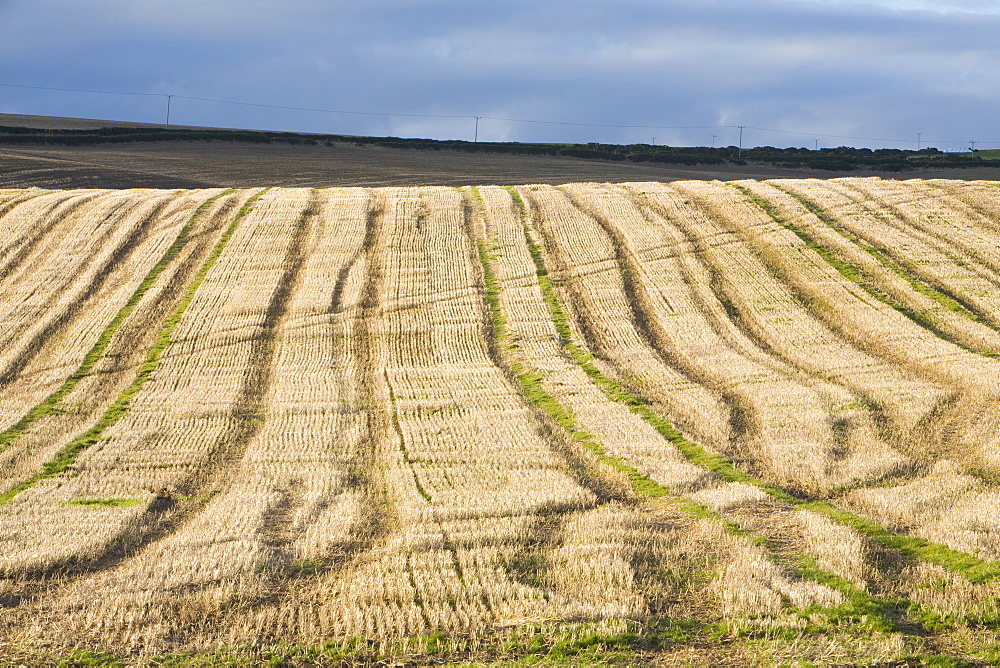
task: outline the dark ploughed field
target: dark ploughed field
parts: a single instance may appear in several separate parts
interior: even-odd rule
[[[400,186],[489,184],[508,185],[529,183],[614,182],[788,178],[822,178],[875,175],[863,172],[827,172],[818,170],[773,168],[759,165],[688,166],[627,163],[572,158],[473,153],[454,151],[421,151],[340,144],[321,146],[274,144],[247,144],[219,141],[197,142],[178,141],[116,145],[72,146],[0,146],[0,188],[24,187],[67,188],[182,188],[280,186],[326,187],[331,186]],[[140,123],[0,114],[0,126],[76,129],[124,126],[150,127]],[[887,178],[950,178],[968,180],[1000,180],[1000,167],[877,175]]]

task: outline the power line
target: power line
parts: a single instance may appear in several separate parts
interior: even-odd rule
[[[106,94],[153,96],[183,99],[195,101],[273,109],[354,115],[396,117],[408,117],[458,119],[481,119],[510,122],[586,127],[598,127],[632,129],[706,129],[735,128],[736,126],[713,125],[695,126],[672,126],[588,123],[497,117],[467,114],[443,114],[379,112],[330,109],[268,104],[173,94],[145,93],[34,86],[0,83],[0,86],[41,90]]]
[[[870,141],[901,142],[912,142],[912,139],[902,140],[903,139],[880,138],[836,135],[808,132],[802,132],[760,127],[756,126],[744,126],[754,130],[806,136],[842,139],[850,139]]]
[[[737,126],[723,126],[719,125],[703,126],[670,126],[646,125],[607,124],[508,118],[469,114],[461,115],[375,112],[339,110],[286,106],[234,101],[179,95],[173,95],[177,98],[227,104],[289,110],[344,114],[403,117],[416,117],[477,120],[477,119],[525,123],[589,127],[625,128],[646,129],[701,129],[734,128]]]
[[[378,112],[328,109],[257,103],[172,94],[143,93],[34,86],[0,83],[0,86],[41,90],[106,94],[154,96],[224,104],[286,110],[355,115],[460,119],[482,119],[509,122],[584,127],[599,127],[629,129],[734,129],[738,126],[716,125],[689,126],[638,125],[632,124],[588,123],[485,116],[411,113]]]
[[[401,113],[378,112],[326,109],[257,103],[161,93],[147,93],[66,88],[34,86],[4,83],[0,83],[0,86],[8,87],[69,92],[145,96],[185,99],[196,101],[285,110],[357,115],[386,116],[418,117],[462,119],[473,119],[474,115],[455,115],[433,114]]]
[[[442,118],[451,119],[475,119],[474,115],[456,115],[409,113],[398,113],[340,110],[276,105],[216,99],[179,95],[173,95],[177,98],[215,103],[276,109],[341,114],[375,116],[410,117]]]
[[[49,87],[24,85],[4,83],[0,83],[0,86],[7,87],[55,91],[70,92],[93,93],[119,95],[152,96],[159,97],[165,97],[167,94],[129,92],[115,91],[108,91],[68,88]]]
[[[639,124],[591,123],[501,117],[467,114],[448,114],[381,112],[305,107],[248,102],[172,94],[98,90],[0,83],[4,87],[53,91],[166,98],[168,111],[167,122],[168,125],[171,98],[213,103],[282,110],[364,116],[453,119],[474,120],[476,124],[476,139],[478,139],[478,120],[578,127],[669,130],[739,129],[741,136],[744,129],[793,135],[849,140],[900,143],[910,143],[913,139],[853,136],[796,131],[747,125],[718,125],[678,126]],[[944,140],[921,140],[917,142],[924,144],[964,144],[968,141]],[[1000,145],[1000,141],[976,140],[977,145]]]
[[[480,116],[480,118],[499,121],[539,124],[560,125],[568,126],[622,128],[631,129],[711,129],[730,128],[734,129],[739,126],[724,125],[682,126],[647,125],[621,124],[584,123],[576,122],[539,120],[510,118],[486,116]]]

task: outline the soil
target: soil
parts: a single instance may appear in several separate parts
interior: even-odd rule
[[[54,188],[176,188],[292,186],[315,187],[344,186],[392,186],[493,184],[498,185],[538,183],[667,181],[682,180],[724,180],[778,178],[825,178],[874,175],[886,178],[935,178],[1000,180],[1000,167],[892,174],[771,168],[763,165],[684,166],[618,162],[559,157],[412,150],[342,144],[319,146],[280,144],[247,144],[219,141],[174,141],[127,144],[104,144],[77,147],[37,145],[0,146],[0,188],[35,187]],[[0,114],[0,126],[81,129],[118,126],[146,126],[150,124]]]

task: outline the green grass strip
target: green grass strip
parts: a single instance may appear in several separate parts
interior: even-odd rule
[[[897,301],[866,278],[866,272],[852,263],[843,259],[835,250],[821,244],[799,227],[784,219],[772,203],[740,185],[730,184],[746,196],[756,205],[766,212],[773,221],[792,232],[808,247],[818,254],[848,280],[858,285],[874,298],[889,306],[917,324],[931,331],[936,335],[974,354],[989,357],[998,357],[997,353],[977,350],[958,340],[945,331],[927,314]],[[836,219],[823,209],[808,199],[774,184],[769,185],[794,198],[819,219],[840,235],[876,259],[882,266],[907,282],[913,290],[929,298],[949,310],[975,322],[982,322],[981,318],[951,297],[925,284],[914,277],[881,249],[869,245],[849,231],[836,224]]]
[[[827,621],[836,625],[840,622],[855,625],[861,620],[868,620],[867,627],[883,632],[902,631],[893,620],[899,617],[902,611],[913,610],[913,606],[906,600],[874,597],[845,579],[821,568],[812,556],[801,556],[799,560],[798,567],[801,577],[829,587],[845,595],[846,601],[838,606],[830,607],[815,606],[802,611],[801,617],[807,619],[814,613],[819,613],[826,617]],[[810,625],[801,632],[807,633],[822,632],[823,628]]]
[[[13,426],[0,433],[0,452],[6,450],[16,440],[28,432],[32,424],[44,417],[66,412],[59,404],[81,380],[90,374],[97,362],[101,359],[115,334],[143,297],[154,284],[161,273],[180,251],[186,242],[188,235],[203,214],[216,201],[234,191],[227,190],[201,204],[182,228],[172,244],[139,285],[128,301],[107,326],[94,345],[86,355],[78,369],[65,381],[63,385],[33,408]]]
[[[78,498],[62,503],[63,506],[105,507],[129,507],[144,504],[144,500],[136,499],[104,498]]]
[[[775,647],[789,648],[797,666],[828,665],[831,654],[802,643],[804,631],[795,628],[748,633],[735,629],[731,622],[675,617],[637,622],[629,620],[627,630],[611,630],[599,622],[523,622],[502,635],[486,632],[452,634],[435,631],[427,635],[398,638],[390,642],[376,638],[344,637],[309,645],[280,644],[232,646],[200,653],[174,653],[148,658],[146,665],[167,668],[198,666],[429,665],[470,666],[624,666],[657,664],[671,657],[660,654],[683,648],[759,648],[761,655],[736,654],[747,664],[759,665],[769,658],[775,663]],[[52,666],[122,666],[135,664],[126,653],[121,658],[104,650],[76,650],[64,655],[43,655]],[[948,656],[912,653],[924,643],[914,643],[893,650],[888,656],[896,660],[877,665],[917,665],[944,666],[966,665]],[[870,665],[872,651],[855,658],[853,665]],[[871,639],[871,630],[856,630],[851,639]],[[983,657],[1000,656],[996,650],[983,649]],[[987,659],[985,663],[992,666],[998,661]],[[625,621],[617,617],[601,621]],[[788,660],[778,665],[791,665]]]
[[[484,280],[486,284],[486,298],[490,312],[492,326],[497,339],[504,340],[508,338],[508,333],[505,319],[500,308],[499,293],[501,289],[492,268],[492,261],[490,257],[490,251],[483,241],[479,241],[477,245],[478,255],[484,271]]]
[[[637,496],[667,501],[689,516],[711,519],[721,523],[728,533],[747,539],[757,544],[767,546],[766,539],[744,529],[731,520],[653,480],[618,456],[610,454],[587,432],[580,428],[573,411],[562,404],[542,387],[543,375],[536,372],[526,372],[520,364],[509,365],[529,400],[544,411],[570,435],[574,441],[594,454],[599,462],[625,475]],[[571,329],[556,295],[542,256],[542,247],[534,242],[526,222],[526,208],[515,188],[507,187],[520,209],[526,242],[535,265],[544,300],[548,306],[565,350],[611,398],[627,405],[650,423],[662,434],[676,444],[682,441],[694,461],[711,462],[714,467],[728,472],[730,478],[761,486],[785,497],[792,498],[778,488],[752,479],[723,458],[705,452],[701,447],[686,439],[670,425],[618,384],[602,375],[591,362],[589,354],[571,340]],[[875,600],[843,579],[812,564],[808,569],[801,567],[795,568],[797,576],[824,584],[843,593],[848,601],[834,609],[822,609],[828,618],[863,624],[866,628],[889,632],[897,630],[897,626],[889,619],[888,612],[898,610],[894,604]],[[504,322],[499,297],[500,287],[484,244],[479,244],[486,286],[486,297],[494,322]],[[501,342],[509,336],[505,327],[494,331],[494,336]]]
[[[80,453],[101,440],[103,432],[127,414],[132,400],[151,377],[159,364],[163,351],[171,344],[172,337],[186,309],[194,298],[195,294],[220,256],[241,221],[252,209],[257,200],[267,192],[269,188],[261,191],[249,199],[242,207],[215,246],[207,259],[188,287],[178,304],[162,326],[155,342],[148,352],[134,381],[107,410],[94,426],[62,448],[53,459],[43,464],[42,470],[0,496],[0,506],[10,503],[17,494],[33,486],[41,480],[62,474],[75,462]]]
[[[528,249],[534,261],[539,284],[566,352],[604,392],[612,400],[625,405],[642,418],[683,453],[688,460],[713,471],[726,481],[743,483],[757,487],[774,498],[803,509],[818,512],[843,525],[849,526],[883,546],[896,550],[911,561],[921,560],[938,565],[957,573],[973,583],[981,583],[1000,579],[1000,562],[987,561],[921,538],[896,534],[851,512],[839,508],[826,501],[812,501],[797,497],[775,485],[750,476],[742,471],[731,461],[720,455],[709,453],[702,446],[687,439],[671,424],[651,408],[648,403],[602,373],[592,362],[592,355],[574,341],[568,319],[560,304],[544,262],[543,247],[533,241],[527,222],[527,209],[515,188],[508,187],[521,212]],[[639,483],[643,486],[658,484],[650,480]],[[633,474],[641,479],[643,475],[637,471]]]
[[[897,551],[911,561],[922,560],[945,568],[962,576],[971,583],[978,584],[1000,580],[1000,562],[983,560],[973,555],[952,549],[944,545],[931,542],[916,536],[896,534],[873,522],[825,501],[799,501],[796,505],[801,508],[825,515],[835,522],[852,528],[883,546]]]

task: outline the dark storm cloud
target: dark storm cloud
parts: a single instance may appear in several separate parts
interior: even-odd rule
[[[993,1],[880,0],[860,3],[835,0],[735,0],[503,1],[487,3],[418,0],[351,2],[244,0],[239,1],[147,0],[141,3],[112,0],[19,0],[0,4],[0,58],[3,82],[74,88],[136,91],[331,109],[549,120],[597,124],[676,126],[738,125],[877,139],[869,141],[816,136],[821,145],[894,145],[881,139],[924,137],[932,141],[1000,140],[991,129],[1000,107],[1000,39],[1000,12]],[[178,123],[295,129],[346,133],[471,138],[472,120],[338,115],[223,105],[176,98],[173,120]],[[735,129],[668,130],[563,126],[483,119],[480,138],[537,141],[635,141],[680,144],[736,143]],[[163,99],[36,91],[0,88],[0,111],[145,120],[162,119]],[[813,146],[814,137],[747,129],[747,143]]]

